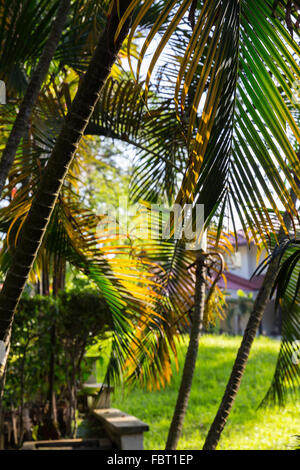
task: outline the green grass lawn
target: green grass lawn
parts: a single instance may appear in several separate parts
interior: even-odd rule
[[[294,434],[300,434],[300,404],[290,402],[284,409],[272,408],[256,410],[269,385],[273,374],[279,345],[278,341],[266,338],[259,338],[255,342],[238,396],[228,422],[223,433],[219,447],[221,449],[288,449],[295,445]],[[201,449],[207,432],[222,397],[241,338],[237,337],[215,336],[206,336],[201,339],[196,371],[182,437],[179,443],[178,449]],[[161,391],[148,392],[137,387],[123,393],[119,390],[113,395],[112,406],[134,415],[150,425],[150,431],[145,434],[145,449],[164,449],[165,442],[177,395],[180,379],[180,373],[175,372],[171,384]],[[186,342],[179,349],[180,366],[182,367],[187,344]]]

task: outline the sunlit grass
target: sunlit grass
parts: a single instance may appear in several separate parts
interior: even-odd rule
[[[274,370],[279,345],[278,341],[266,338],[258,338],[255,342],[251,355],[237,399],[222,437],[219,449],[288,449],[296,443],[293,436],[300,433],[300,404],[290,402],[285,409],[272,408],[256,410],[270,383]],[[213,336],[205,336],[201,341],[195,376],[183,433],[178,449],[201,449],[208,429],[214,417],[225,387],[241,338],[237,337]],[[175,373],[171,384],[164,390],[152,392],[144,391],[137,387],[124,394],[119,390],[114,395],[112,405],[138,417],[150,425],[150,431],[145,434],[145,449],[163,449],[164,447],[180,381],[180,374]],[[180,363],[182,367],[186,342],[180,349]]]

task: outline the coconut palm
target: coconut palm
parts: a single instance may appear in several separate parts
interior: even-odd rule
[[[95,230],[102,217],[97,216],[83,206],[77,188],[80,183],[80,174],[82,166],[95,157],[90,155],[90,136],[103,136],[129,143],[143,156],[146,152],[148,157],[159,153],[163,162],[168,164],[169,148],[166,141],[177,134],[176,118],[171,116],[166,107],[156,103],[159,109],[151,119],[140,95],[141,87],[129,79],[117,79],[110,78],[103,89],[69,172],[64,183],[31,273],[30,280],[35,281],[36,274],[40,277],[44,293],[49,293],[51,275],[57,281],[58,261],[63,265],[67,262],[87,274],[97,285],[107,300],[115,327],[112,332],[112,358],[108,370],[108,378],[118,376],[125,364],[130,370],[130,381],[141,377],[149,383],[164,382],[168,376],[167,370],[170,364],[169,347],[176,353],[174,338],[177,334],[177,327],[165,333],[169,325],[168,310],[159,312],[159,322],[154,307],[147,312],[142,305],[151,304],[151,278],[143,277],[142,271],[149,265],[145,259],[139,264],[138,257],[132,258],[132,245],[121,244],[119,248],[114,245],[99,249],[99,243],[104,243]],[[32,115],[30,140],[23,140],[10,173],[10,179],[3,193],[8,200],[14,194],[10,204],[0,210],[1,231],[7,234],[2,251],[0,263],[4,273],[9,269],[14,249],[31,204],[32,196],[36,192],[42,170],[47,164],[76,86],[72,76],[62,83],[54,77],[44,90]],[[137,335],[133,323],[141,317],[145,317],[138,327],[144,330],[139,342],[133,338]],[[170,192],[162,170],[161,192]],[[155,350],[160,364],[158,369],[150,358]],[[120,307],[116,312],[116,304],[121,300],[128,305],[125,311]],[[161,131],[160,121],[165,122],[168,116],[168,125],[165,131]],[[172,156],[180,163],[181,153],[179,145],[178,152]],[[146,353],[143,343],[144,336],[148,340]],[[159,329],[156,341],[153,332]],[[150,265],[153,269],[155,265],[153,258]]]
[[[166,44],[172,44],[177,53],[167,55],[171,65],[162,66],[159,75],[161,89],[166,81],[174,83],[174,108],[187,140],[188,164],[184,179],[175,201],[183,206],[188,203],[204,203],[206,211],[206,224],[214,215],[219,231],[228,216],[234,225],[237,216],[248,238],[248,226],[256,242],[258,234],[262,237],[267,248],[267,240],[272,232],[280,239],[288,232],[292,218],[298,216],[295,205],[299,192],[294,176],[299,174],[299,162],[292,141],[288,139],[285,128],[287,122],[295,139],[299,142],[299,130],[293,115],[295,104],[293,94],[294,82],[299,78],[299,70],[295,59],[300,50],[283,23],[296,34],[297,5],[285,2],[259,1],[255,5],[247,0],[239,2],[197,2],[182,2],[175,12],[175,3],[165,5],[164,16],[172,15],[169,25],[164,27],[160,17],[149,34],[141,51],[137,72],[139,78],[143,57],[155,34],[160,35],[160,41],[146,74],[146,94],[159,55]],[[219,426],[224,426],[238,388],[248,358],[249,352],[275,279],[277,271],[274,264],[269,269],[244,338],[232,377],[233,383],[229,384],[225,401],[231,405],[215,419]],[[285,217],[278,209],[275,195],[280,186],[282,190],[280,198],[286,210]],[[287,161],[280,163],[279,148]],[[280,231],[276,230],[276,218],[282,227]],[[192,27],[192,33],[187,34],[189,21]],[[213,445],[207,443],[207,448],[215,448],[216,439]],[[287,186],[281,179],[284,174],[286,178]],[[283,201],[287,196],[288,204]],[[292,156],[292,165],[288,155]]]
[[[142,244],[134,242],[135,259],[141,258],[144,268],[148,265],[145,256],[140,256],[138,252],[144,252],[151,261],[150,266],[154,269],[153,261],[160,263],[163,271],[155,269],[156,283],[160,283],[164,293],[178,291],[175,299],[171,294],[171,304],[167,305],[160,298],[151,315],[151,319],[144,314],[144,321],[139,323],[138,330],[142,331],[141,336],[134,332],[135,340],[131,340],[125,350],[115,348],[121,337],[128,341],[128,332],[120,330],[113,332],[112,357],[108,370],[109,376],[116,377],[122,368],[122,356],[126,357],[127,379],[131,381],[141,380],[144,385],[153,386],[162,385],[170,380],[171,374],[169,347],[176,354],[174,339],[182,322],[188,324],[186,316],[181,312],[191,310],[193,306],[194,289],[192,257],[182,250],[181,269],[186,269],[190,263],[189,275],[175,285],[172,280],[172,270],[178,271],[179,266],[164,264],[160,245]],[[172,142],[172,148],[179,151],[173,154],[173,160],[180,164],[181,158],[180,147],[174,143],[178,141],[176,119],[153,95],[153,100],[158,110],[149,115],[140,96],[141,87],[136,85],[130,80],[117,81],[110,79],[106,83],[85,134],[100,135],[128,142],[138,149],[138,156],[143,159],[144,154],[155,159],[158,152],[166,169],[170,152],[168,141]],[[72,85],[66,82],[59,89],[55,83],[44,96],[40,96],[38,108],[33,113],[31,155],[27,147],[27,158],[21,153],[10,174],[10,181],[6,190],[8,195],[14,191],[14,198],[8,207],[0,211],[0,217],[3,221],[3,231],[7,231],[8,235],[2,254],[1,264],[4,271],[10,262],[10,247],[14,246],[24,219],[29,209],[28,194],[35,193],[36,177],[39,173],[38,161],[44,166],[54,144],[55,136],[63,119],[64,111],[71,99]],[[81,144],[72,168],[63,186],[62,195],[58,200],[36,261],[33,273],[37,271],[43,272],[42,279],[49,279],[49,265],[57,270],[56,260],[65,260],[89,274],[103,292],[103,285],[94,276],[95,264],[91,257],[82,256],[86,251],[82,235],[88,231],[90,240],[89,246],[96,237],[91,231],[97,223],[97,217],[83,209],[78,198],[74,201],[74,195],[69,191],[78,177],[79,168],[86,162],[87,153]],[[164,170],[166,176],[161,179],[163,184],[159,193],[172,194],[172,188],[168,187],[170,179],[168,170]],[[173,243],[164,243],[165,260],[172,259]],[[121,277],[122,258],[116,257],[113,263],[118,266],[118,280],[126,279],[125,271]],[[143,280],[141,272],[136,265],[132,264],[131,269],[135,266],[139,283]],[[94,246],[93,259],[102,255]],[[104,269],[106,280],[111,279],[108,271]],[[209,239],[209,246],[215,238],[211,232]],[[108,253],[118,253],[113,245]],[[168,124],[162,132],[162,125],[167,119]],[[193,348],[193,357],[197,356],[197,349]],[[118,290],[122,296],[122,287],[118,284]],[[123,257],[127,247],[123,246],[122,251]],[[136,283],[129,292],[137,289]],[[13,189],[22,184],[18,191]],[[137,344],[137,338],[141,341],[141,345]],[[153,193],[152,200],[158,197]],[[141,314],[143,310],[140,304],[139,309]],[[203,316],[203,308],[199,311]],[[82,165],[78,162],[83,159]],[[79,246],[82,253],[78,252]]]
[[[279,221],[284,232],[288,232],[287,221],[283,218],[278,206],[278,200],[286,210],[290,221],[298,216],[289,188],[299,197],[300,192],[293,175],[299,175],[299,160],[285,130],[287,123],[295,138],[299,141],[299,131],[290,109],[294,106],[293,85],[298,78],[298,67],[294,55],[299,54],[299,49],[285,25],[287,18],[289,30],[296,20],[296,12],[291,2],[273,2],[269,0],[259,0],[254,4],[250,0],[208,1],[183,0],[170,2],[147,0],[141,6],[139,0],[127,1],[113,2],[108,22],[90,65],[82,81],[65,120],[50,159],[44,171],[41,183],[20,233],[18,244],[0,296],[1,322],[1,338],[9,345],[9,334],[14,311],[41,242],[61,186],[78,143],[87,125],[100,92],[121,43],[129,29],[128,21],[137,7],[128,41],[129,50],[136,30],[149,9],[156,5],[159,11],[153,26],[149,26],[137,65],[136,80],[143,75],[142,63],[149,45],[157,38],[156,51],[146,71],[143,98],[146,103],[151,92],[150,79],[156,77],[153,81],[169,101],[169,109],[175,113],[180,127],[180,134],[185,142],[185,172],[175,200],[184,209],[189,204],[204,204],[206,226],[215,218],[218,241],[227,216],[233,221],[237,215],[245,231],[248,225],[256,241],[261,235],[267,247],[267,238],[277,230],[270,209]],[[161,164],[160,154],[151,155],[151,178],[146,177],[147,164],[140,166],[135,187],[139,186],[139,197],[148,189],[152,195],[156,180],[156,170]],[[158,62],[167,44],[173,52],[167,50],[168,64],[161,66]],[[167,169],[176,169],[177,165],[168,159]]]
[[[273,378],[271,385],[261,405],[275,404],[284,405],[289,394],[296,398],[299,392],[299,316],[299,288],[300,284],[299,269],[299,240],[283,237],[280,244],[274,243],[275,247],[269,257],[263,262],[258,271],[268,266],[266,278],[258,296],[261,304],[263,298],[270,299],[276,290],[276,306],[280,303],[283,312],[282,325],[282,336],[281,345]],[[234,366],[217,414],[206,438],[204,449],[211,450],[215,449],[218,443],[237,393],[245,367],[249,352],[252,343],[264,310],[260,308],[256,301],[247,326],[241,346],[236,358]]]
[[[249,356],[251,348],[255,338],[265,310],[268,302],[272,295],[272,293],[278,274],[280,254],[275,248],[274,255],[271,259],[264,277],[263,283],[256,298],[248,321],[244,332],[242,341],[235,360],[230,377],[227,384],[226,388],[216,415],[207,435],[203,449],[206,450],[213,450],[216,448],[237,395]],[[278,232],[279,246],[285,239],[285,235],[282,226]],[[284,217],[285,221],[285,225],[289,230],[291,225],[288,213],[285,213]],[[295,194],[294,196],[294,202],[296,202]],[[278,248],[278,241],[276,245]]]
[[[5,345],[6,351],[6,358],[8,353],[13,315],[40,245],[64,179],[83,133],[99,97],[100,92],[108,76],[129,28],[129,19],[118,29],[120,18],[130,3],[125,1],[118,5],[114,4],[105,28],[101,36],[90,64],[81,82],[54,148],[32,205],[22,229],[22,234],[17,246],[12,263],[8,272],[0,295],[1,315],[0,336]],[[1,396],[3,392],[4,376],[6,359],[3,360],[0,374]]]

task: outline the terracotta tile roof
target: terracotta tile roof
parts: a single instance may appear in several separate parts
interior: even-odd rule
[[[227,273],[224,273],[227,279],[227,286],[225,286],[225,284],[222,278],[218,284],[220,288],[224,288],[226,287],[227,290],[236,290],[240,289],[244,291],[258,291],[260,288],[262,284],[264,277],[264,275],[256,276],[250,280],[248,280],[240,276],[233,274],[229,272],[225,272]]]

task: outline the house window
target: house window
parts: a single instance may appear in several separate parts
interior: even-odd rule
[[[240,252],[236,252],[233,254],[226,260],[227,264],[229,270],[232,270],[240,268],[242,264],[242,259],[241,254]]]

